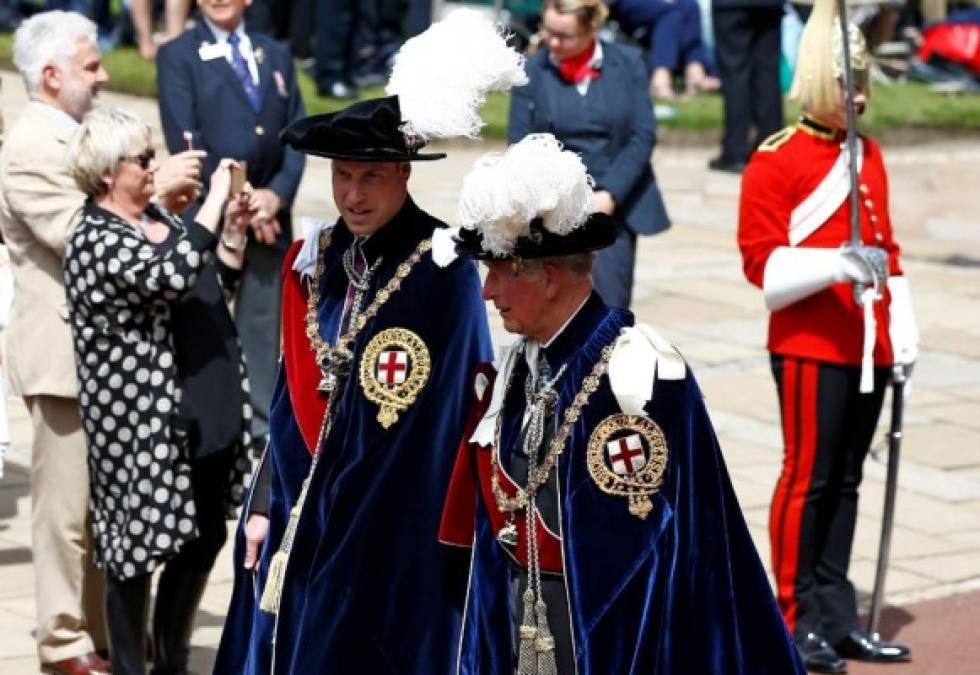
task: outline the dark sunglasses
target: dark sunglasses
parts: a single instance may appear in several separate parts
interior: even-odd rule
[[[125,156],[121,158],[121,161],[125,161],[135,163],[143,170],[147,170],[150,164],[155,158],[156,154],[154,148],[148,148],[138,155],[130,156]]]

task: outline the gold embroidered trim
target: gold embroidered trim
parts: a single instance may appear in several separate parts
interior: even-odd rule
[[[668,451],[665,435],[658,425],[648,417],[636,415],[617,414],[605,418],[594,430],[589,440],[587,453],[589,473],[600,490],[611,495],[627,497],[629,510],[632,515],[645,519],[653,508],[649,497],[660,488],[666,466]],[[612,437],[624,431],[636,433],[648,447],[642,450],[645,460],[644,465],[637,471],[625,474],[617,473],[607,462],[607,443],[612,442]]]
[[[776,150],[789,141],[797,130],[795,126],[789,126],[775,132],[769,136],[759,145],[758,150],[762,152],[771,152]]]
[[[606,373],[613,348],[611,344],[603,348],[600,360],[595,365],[590,373],[583,380],[581,388],[574,398],[571,406],[565,410],[562,423],[550,445],[546,456],[534,475],[530,477],[526,489],[517,487],[515,497],[509,497],[500,486],[498,474],[500,470],[499,452],[501,436],[501,422],[503,411],[499,413],[496,422],[495,442],[491,454],[491,485],[496,504],[500,512],[511,513],[528,506],[528,493],[533,495],[545,483],[563,451],[573,424],[579,419],[582,410],[588,403],[590,396],[598,389],[601,378]],[[511,386],[508,382],[507,389]]]
[[[396,422],[399,414],[415,402],[417,396],[427,383],[431,367],[430,355],[426,345],[420,337],[411,331],[403,328],[391,328],[382,331],[373,337],[365,348],[360,365],[360,383],[366,398],[379,406],[377,420],[385,430]],[[384,351],[400,348],[407,354],[407,361],[403,366],[406,374],[403,382],[389,384],[380,380],[377,373],[379,368],[383,366],[379,361]]]
[[[425,252],[431,250],[431,239],[422,240],[408,259],[399,265],[395,275],[377,294],[369,307],[355,319],[354,326],[338,338],[336,346],[332,349],[320,334],[317,310],[320,299],[320,281],[325,270],[324,252],[331,242],[332,230],[323,230],[319,236],[317,262],[311,282],[305,318],[307,335],[325,381],[330,374],[324,366],[332,363],[337,356],[349,358],[350,352],[349,347],[369,319],[375,316],[380,308],[399,289],[402,282]],[[333,387],[328,390],[328,406],[321,425],[310,468],[305,477],[297,500],[290,512],[285,531],[279,547],[270,562],[270,567],[260,600],[260,611],[272,614],[278,614],[285,582],[285,577],[294,539],[306,500],[310,484],[319,460],[321,447],[331,427],[333,407],[332,399],[338,388]]]
[[[306,333],[316,357],[317,364],[326,379],[328,375],[325,367],[335,356],[351,357],[351,347],[359,332],[400,287],[402,282],[409,274],[425,253],[431,249],[431,237],[421,241],[411,255],[396,268],[396,273],[383,288],[377,292],[372,302],[365,311],[358,315],[350,329],[338,338],[335,346],[331,347],[320,334],[317,313],[320,297],[320,280],[325,268],[324,256],[318,254],[318,258],[307,301],[306,324]],[[317,251],[322,252],[329,246],[332,234],[331,230],[326,230],[320,234]]]
[[[843,132],[828,127],[811,116],[803,114],[798,120],[795,127],[807,134],[823,140],[830,141],[843,138]]]

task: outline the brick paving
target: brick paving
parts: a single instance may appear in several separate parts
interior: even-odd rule
[[[889,572],[885,632],[911,642],[917,656],[914,664],[883,669],[889,675],[965,675],[977,672],[980,644],[962,637],[980,618],[980,477],[980,213],[977,209],[976,168],[980,163],[980,142],[959,140],[884,147],[891,180],[893,221],[913,290],[923,343],[907,412],[892,564]],[[743,281],[734,236],[739,179],[706,171],[706,162],[716,149],[673,143],[668,133],[655,153],[655,169],[675,226],[668,233],[640,240],[634,310],[680,348],[695,370],[706,396],[739,497],[761,556],[768,566],[767,513],[781,458],[778,410],[764,345],[766,316],[760,293]],[[6,476],[0,485],[0,672],[15,675],[38,672],[31,631],[34,607],[29,525],[29,423],[20,401],[8,399],[14,441]],[[411,186],[416,200],[435,215],[451,221],[461,175],[482,152],[502,148],[497,142],[452,144],[448,161],[416,165]],[[885,454],[867,462],[851,570],[863,605],[870,593],[880,523]],[[208,672],[223,620],[231,579],[230,552],[226,546],[212,576],[193,637],[195,670]],[[333,219],[328,162],[311,158],[298,199],[294,215]],[[9,126],[24,103],[23,90],[13,73],[1,73],[6,85],[0,93],[0,107]],[[154,101],[106,95],[108,101],[133,108],[151,122],[160,143],[159,124]],[[494,316],[491,321],[498,344],[510,340]],[[854,665],[850,672],[868,675],[881,669]]]

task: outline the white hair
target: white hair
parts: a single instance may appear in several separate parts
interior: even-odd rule
[[[39,88],[44,67],[51,65],[62,67],[77,54],[78,41],[83,38],[89,40],[93,45],[97,44],[97,28],[95,23],[79,13],[55,10],[37,14],[24,21],[15,32],[13,50],[13,61],[22,76],[28,93],[33,93]]]
[[[93,109],[85,117],[69,143],[67,153],[69,169],[79,189],[88,196],[93,197],[106,193],[108,187],[103,178],[105,171],[114,172],[123,158],[129,155],[136,145],[148,141],[151,133],[148,124],[137,114],[115,107]]]

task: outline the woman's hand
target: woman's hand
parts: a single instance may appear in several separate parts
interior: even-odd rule
[[[231,174],[233,170],[241,168],[240,165],[230,158],[223,158],[213,173],[210,180],[209,194],[216,194],[222,197],[222,201],[229,197],[231,182]]]
[[[248,518],[244,529],[246,544],[243,567],[248,570],[256,571],[258,566],[259,552],[268,534],[269,526],[269,520],[267,516],[253,512]]]
[[[220,240],[221,245],[218,252],[219,259],[232,269],[240,269],[243,263],[244,251],[247,241],[247,231],[255,216],[255,212],[250,207],[250,196],[251,188],[247,183],[245,189],[230,199],[225,207],[223,223]]]
[[[222,158],[211,177],[209,192],[196,217],[198,223],[213,233],[217,231],[225,203],[228,199],[231,185],[231,173],[234,167],[241,168],[234,160],[227,158]]]
[[[206,156],[205,152],[198,150],[191,150],[182,152],[160,160],[158,169],[154,177],[156,194],[159,201],[171,212],[180,214],[196,199],[202,186],[200,181],[202,162]]]

